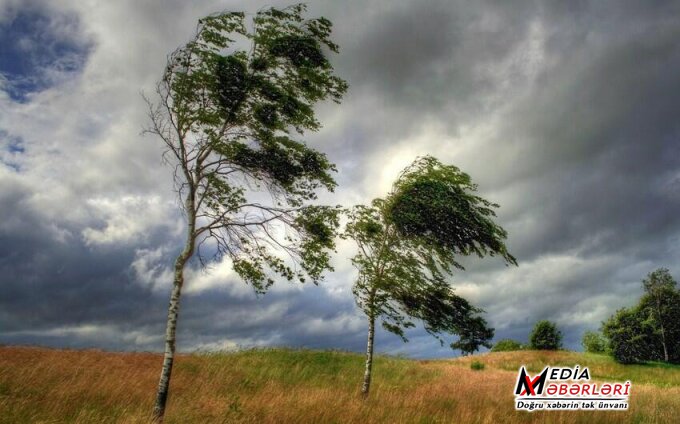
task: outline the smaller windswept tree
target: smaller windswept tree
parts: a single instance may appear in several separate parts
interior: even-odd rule
[[[493,221],[495,205],[474,194],[476,187],[467,175],[454,166],[443,164],[429,155],[418,159],[403,171],[385,199],[375,199],[369,206],[359,205],[350,210],[344,236],[357,242],[358,254],[351,260],[360,273],[353,289],[357,303],[368,318],[368,335],[364,379],[361,390],[364,396],[368,395],[371,382],[373,353],[376,321],[381,321],[383,328],[406,341],[404,330],[415,325],[414,321],[422,322],[426,331],[443,342],[442,334],[459,334],[463,336],[462,343],[455,348],[473,351],[490,338],[486,322],[479,317],[480,310],[455,293],[446,280],[454,268],[463,269],[457,257],[475,254],[481,257],[497,255],[512,264],[517,263],[505,247],[506,232]]]

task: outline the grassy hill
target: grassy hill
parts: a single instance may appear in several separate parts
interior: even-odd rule
[[[281,423],[522,423],[526,422],[577,423],[671,423],[680,422],[680,367],[657,364],[624,367],[603,356],[566,352],[527,351],[486,354],[461,359],[420,361],[389,357],[377,357],[371,397],[365,402],[358,397],[358,390],[363,370],[363,357],[356,353],[276,349],[217,354],[179,355],[174,370],[166,423]],[[161,361],[158,354],[57,350],[21,347],[0,347],[0,423],[145,423],[152,405]],[[517,370],[522,363],[535,372],[547,365],[589,366],[594,380],[632,380],[631,410],[624,412],[518,412],[514,410],[513,393]],[[485,370],[471,370],[472,360],[484,362]]]

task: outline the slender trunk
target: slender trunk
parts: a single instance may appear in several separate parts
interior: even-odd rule
[[[158,423],[162,423],[166,405],[174,357],[176,342],[176,329],[178,316],[179,304],[183,282],[183,269],[186,262],[182,253],[175,262],[175,273],[172,292],[170,299],[166,329],[166,334],[164,358],[153,413],[154,421]]]
[[[175,262],[173,287],[170,298],[166,328],[166,334],[164,358],[153,413],[153,419],[154,423],[162,423],[165,411],[167,401],[176,345],[176,332],[180,298],[184,280],[184,267],[193,254],[196,237],[195,234],[195,219],[193,193],[188,196],[186,203],[188,214],[188,224],[187,239],[183,250],[177,258]]]
[[[361,390],[363,397],[366,398],[369,392],[371,380],[372,365],[373,357],[373,353],[375,322],[375,316],[370,314],[369,319],[369,324],[366,357],[365,369],[364,378]]]
[[[661,336],[663,349],[664,353],[664,361],[667,362],[669,361],[668,353],[667,349],[665,336],[665,332],[661,315],[661,311],[660,302],[658,295],[655,298],[657,306],[657,314],[660,327]]]
[[[662,343],[663,347],[664,355],[664,360],[665,362],[669,362],[669,357],[668,353],[665,339],[665,335],[663,326],[661,326]]]
[[[659,322],[661,335],[662,343],[664,354],[664,361],[668,363],[669,359],[666,342],[664,326],[661,320],[660,311],[659,312]]]

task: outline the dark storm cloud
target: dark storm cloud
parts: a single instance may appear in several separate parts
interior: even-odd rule
[[[516,216],[532,216],[542,230],[535,229],[519,253],[524,259],[543,253],[583,247],[585,256],[617,251],[652,260],[665,250],[665,238],[677,234],[680,229],[677,217],[680,210],[677,174],[680,163],[680,130],[675,111],[680,110],[680,80],[674,70],[680,66],[680,20],[667,20],[666,10],[660,15],[612,15],[618,24],[601,26],[554,33],[547,45],[569,49],[559,52],[560,61],[553,70],[545,73],[535,94],[526,98],[510,115],[500,133],[512,145],[525,147],[516,150],[520,154],[503,156],[509,149],[500,148],[501,160],[516,164],[505,168],[505,184],[515,184],[519,181],[530,181],[525,187],[524,204],[520,203],[511,213]],[[580,43],[565,42],[575,34],[588,33],[590,41],[584,40]],[[617,29],[615,33],[602,32],[613,27]],[[494,140],[500,147],[502,140]]]
[[[371,29],[365,32],[358,60],[362,83],[381,87],[370,95],[384,95],[386,107],[407,107],[411,115],[407,122],[391,121],[398,127],[415,124],[429,114],[446,114],[447,123],[459,124],[450,108],[476,113],[475,101],[494,88],[494,81],[480,80],[474,70],[485,64],[499,63],[526,35],[532,21],[541,22],[546,31],[545,52],[557,62],[541,71],[534,86],[516,96],[503,116],[497,136],[483,142],[490,149],[495,173],[480,165],[484,175],[482,190],[489,192],[526,181],[526,185],[512,192],[514,208],[504,215],[509,220],[516,216],[533,216],[538,224],[530,236],[530,246],[519,248],[519,255],[528,259],[537,254],[577,247],[588,236],[600,232],[603,238],[592,247],[602,249],[634,243],[640,244],[677,231],[678,189],[677,169],[680,164],[680,125],[676,118],[680,105],[680,82],[676,70],[680,64],[680,22],[675,4],[658,2],[652,11],[634,4],[622,9],[619,3],[612,5],[571,2],[552,7],[529,4],[505,8],[496,4],[471,6],[472,11],[448,5],[416,6],[396,12],[386,12]],[[363,148],[376,150],[394,140],[377,137]],[[470,91],[470,95],[455,93],[456,89]],[[486,26],[479,23],[485,19],[493,21]],[[433,82],[448,88],[432,87]],[[404,92],[414,86],[414,93]],[[427,69],[440,70],[437,75]]]
[[[509,233],[508,244],[521,266],[506,268],[497,260],[465,260],[467,271],[456,273],[451,282],[462,294],[484,308],[498,338],[513,337],[524,341],[537,319],[554,319],[565,333],[566,345],[576,349],[582,330],[594,328],[617,308],[632,304],[641,293],[640,278],[658,266],[667,266],[679,278],[676,262],[680,249],[680,76],[680,5],[676,2],[397,2],[365,2],[313,2],[309,14],[325,15],[333,22],[341,53],[332,59],[339,73],[349,80],[350,90],[341,107],[322,105],[320,112],[325,128],[308,139],[338,164],[338,192],[322,197],[330,203],[364,203],[387,190],[397,171],[417,154],[431,153],[471,174],[484,196],[501,204],[499,220]],[[171,10],[151,1],[140,10],[134,2],[102,5],[106,10],[53,6],[80,15],[75,45],[87,46],[90,32],[98,42],[88,53],[88,73],[61,92],[58,86],[45,89],[46,97],[23,105],[0,103],[0,214],[0,342],[158,350],[162,345],[168,290],[164,276],[181,241],[167,179],[152,140],[137,138],[143,116],[137,91],[156,79],[166,54],[189,35],[198,16],[219,9],[257,9],[253,6],[205,1],[191,11],[184,6]],[[337,254],[338,271],[319,287],[290,288],[284,284],[259,299],[227,274],[184,296],[179,327],[179,349],[274,345],[363,349],[365,324],[348,291],[355,273],[346,262],[353,252],[345,245]],[[377,350],[426,357],[448,353],[419,328],[409,332],[409,345],[381,331]],[[149,263],[141,270],[134,266],[142,257]],[[40,155],[47,145],[56,155]],[[12,70],[27,64],[13,59]],[[121,32],[121,22],[135,22]],[[169,29],[187,26],[181,33]]]
[[[433,1],[426,4],[418,2],[373,2],[372,7],[365,9],[354,4],[347,19],[335,22],[335,26],[341,48],[341,58],[336,59],[338,71],[349,80],[350,90],[347,99],[357,107],[344,112],[356,132],[341,135],[344,144],[328,148],[340,162],[346,161],[350,167],[352,161],[344,158],[342,149],[350,149],[357,156],[378,151],[394,144],[396,140],[421,131],[423,123],[429,119],[435,119],[445,123],[450,134],[457,134],[459,125],[467,119],[485,113],[489,99],[495,91],[499,82],[479,71],[504,61],[529,30],[528,24],[535,12],[530,8],[505,7],[493,4]],[[343,178],[351,178],[350,183],[356,183],[362,173],[348,172]]]
[[[84,322],[99,322],[126,317],[134,322],[148,305],[150,292],[135,286],[127,274],[132,255],[128,246],[108,249],[91,249],[67,227],[57,227],[54,222],[46,221],[42,215],[27,204],[28,188],[14,186],[0,192],[3,224],[0,228],[0,285],[3,289],[0,304],[3,318],[0,327],[5,332],[29,328],[39,330],[56,326],[77,325]]]

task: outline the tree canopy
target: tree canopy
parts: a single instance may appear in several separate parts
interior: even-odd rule
[[[562,332],[557,328],[556,324],[547,320],[541,320],[536,323],[529,337],[530,345],[531,349],[544,350],[557,350],[561,348],[562,344]]]
[[[586,331],[583,336],[581,344],[586,352],[591,353],[605,353],[607,350],[607,341],[604,337],[600,332],[590,331]]]
[[[160,136],[168,148],[165,158],[175,167],[175,182],[185,210],[196,223],[192,234],[198,241],[199,256],[203,258],[201,247],[205,247],[216,259],[226,255],[233,261],[235,271],[260,292],[273,282],[267,270],[287,278],[317,281],[328,264],[338,214],[333,208],[306,205],[307,201],[315,199],[318,188],[333,190],[335,183],[332,174],[336,167],[322,154],[294,137],[321,128],[313,109],[314,103],[329,98],[337,103],[347,88],[346,83],[334,74],[326,52],[337,52],[339,47],[330,40],[331,24],[326,18],[303,19],[304,5],[296,5],[283,9],[272,8],[260,11],[252,18],[252,28],[246,25],[244,13],[233,12],[211,15],[200,20],[195,38],[172,54],[158,88],[159,102],[151,107],[151,132]],[[293,259],[301,267],[296,269],[285,259]],[[238,42],[247,43],[248,49],[238,49]]]
[[[508,264],[516,264],[515,258],[508,253],[505,243],[507,232],[494,222],[496,205],[475,194],[478,186],[471,181],[470,176],[454,166],[441,164],[435,157],[425,156],[418,159],[403,171],[395,183],[387,204],[386,217],[394,227],[397,234],[412,245],[426,250],[443,270],[448,271],[451,265],[461,267],[455,257],[475,254],[480,257],[500,255]]]

